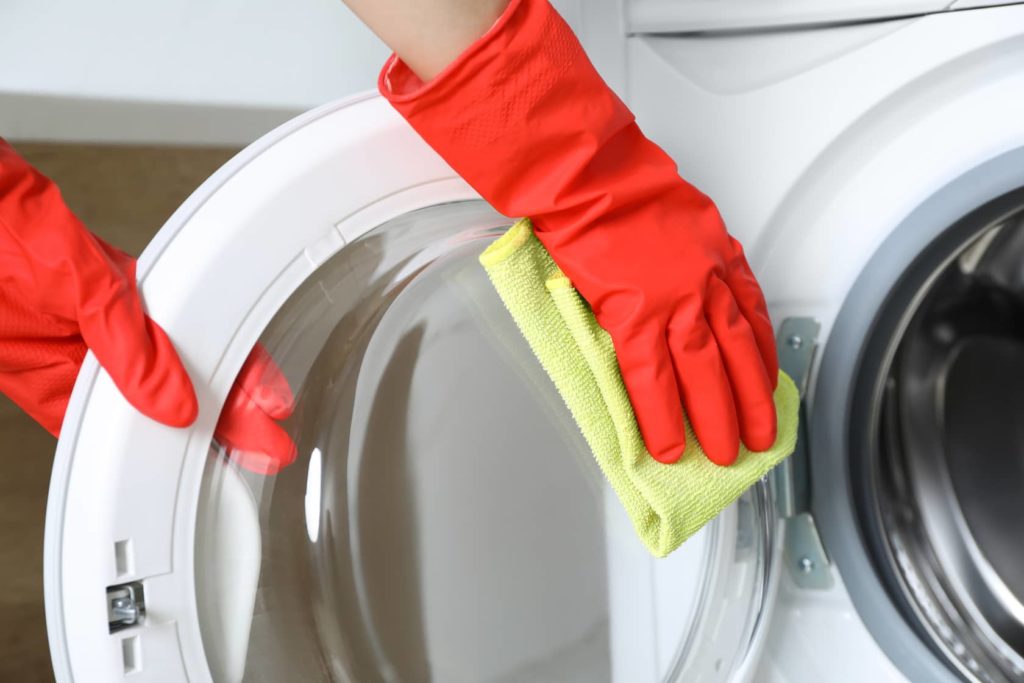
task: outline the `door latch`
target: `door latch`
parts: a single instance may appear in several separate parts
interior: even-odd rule
[[[145,606],[143,586],[139,581],[108,587],[106,591],[107,595],[108,622],[111,634],[129,627],[142,623],[145,615]]]

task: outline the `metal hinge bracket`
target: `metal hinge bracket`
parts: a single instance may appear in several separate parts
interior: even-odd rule
[[[807,448],[806,395],[820,324],[812,318],[788,318],[783,321],[777,340],[780,368],[788,374],[797,387],[801,398],[797,444],[793,454],[772,472],[772,484],[775,491],[778,511],[785,521],[785,537],[784,560],[795,583],[801,588],[826,589],[833,585],[830,563],[810,512],[810,462]]]

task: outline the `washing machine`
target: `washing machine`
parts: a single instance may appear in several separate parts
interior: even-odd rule
[[[593,0],[565,7],[596,65],[633,108],[644,130],[676,158],[682,174],[715,199],[763,285],[778,329],[780,361],[803,391],[803,429],[798,452],[666,560],[647,556],[557,396],[491,289],[475,258],[511,221],[493,211],[374,94],[357,95],[303,115],[250,146],[206,182],[171,218],[139,261],[139,277],[147,308],[171,335],[196,385],[201,413],[191,429],[167,429],[134,412],[90,356],[79,377],[59,442],[47,515],[45,581],[48,627],[57,681],[195,682],[370,681],[615,682],[1024,681],[1024,537],[1019,529],[1024,477],[1019,420],[1024,349],[1024,4],[964,1]],[[272,477],[238,468],[212,436],[226,395],[255,344],[271,352],[295,392],[295,411],[283,424],[298,446],[298,460]]]

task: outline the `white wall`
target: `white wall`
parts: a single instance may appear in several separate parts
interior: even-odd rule
[[[219,143],[247,142],[291,115],[330,100],[373,87],[377,72],[389,51],[339,0],[1,0],[0,5],[0,135],[16,138]]]
[[[0,136],[21,139],[212,144],[244,144],[305,109],[375,86],[377,73],[389,51],[339,0],[0,0]],[[575,21],[578,0],[555,0],[570,21]]]

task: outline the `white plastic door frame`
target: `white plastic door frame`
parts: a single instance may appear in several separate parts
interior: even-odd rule
[[[169,332],[196,385],[201,413],[191,429],[167,429],[140,415],[123,399],[92,356],[88,356],[75,388],[58,446],[47,509],[44,574],[47,618],[54,669],[60,683],[110,680],[211,682],[196,614],[194,571],[194,536],[200,484],[215,423],[235,375],[266,324],[293,290],[330,256],[368,230],[406,212],[433,205],[476,198],[475,193],[378,97],[362,95],[309,112],[264,137],[215,174],[174,214],[140,259],[139,279],[148,310]],[[107,588],[133,582],[145,585],[145,624],[110,634]]]

